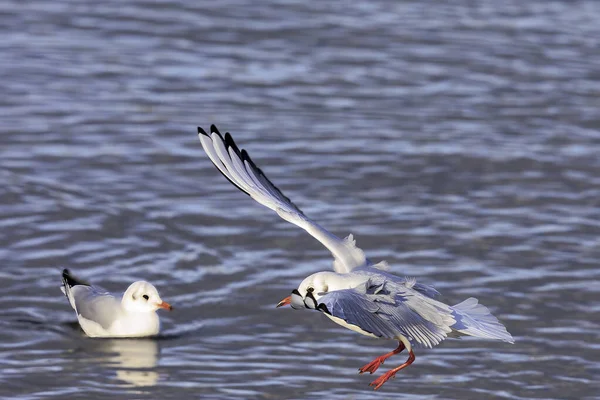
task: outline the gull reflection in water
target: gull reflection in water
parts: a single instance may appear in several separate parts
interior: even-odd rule
[[[133,386],[152,386],[156,385],[159,379],[159,373],[153,370],[156,367],[159,353],[159,347],[156,340],[148,339],[103,339],[94,341],[99,345],[97,349],[103,353],[102,360],[106,365],[116,368],[116,378]]]

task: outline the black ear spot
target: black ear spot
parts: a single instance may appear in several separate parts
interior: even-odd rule
[[[132,294],[132,299],[135,300],[137,299],[135,295],[136,294]]]
[[[149,296],[145,294],[142,296],[145,300],[149,300]]]
[[[314,292],[314,288],[313,287],[309,287],[308,289],[307,287],[307,293],[312,293]]]

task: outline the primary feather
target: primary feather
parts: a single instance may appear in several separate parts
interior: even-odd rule
[[[349,272],[358,267],[366,266],[368,262],[363,251],[357,247],[351,234],[345,239],[340,239],[310,219],[267,178],[260,168],[259,169],[244,150],[240,151],[228,132],[224,138],[213,124],[208,134],[199,126],[198,131],[201,144],[212,162],[221,173],[233,184],[260,204],[273,210],[283,219],[302,228],[329,249],[334,257],[334,271],[339,272]]]

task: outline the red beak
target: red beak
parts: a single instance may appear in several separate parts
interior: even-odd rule
[[[277,304],[276,308],[277,308],[288,305],[291,303],[291,296],[289,296],[283,299]]]
[[[169,311],[172,311],[173,308],[172,307],[169,303],[162,301],[162,302],[157,304],[158,307],[161,308],[165,309]]]

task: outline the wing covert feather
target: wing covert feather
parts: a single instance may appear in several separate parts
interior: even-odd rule
[[[73,298],[73,301],[77,314],[86,319],[96,322],[104,329],[108,329],[119,315],[121,309],[120,302],[112,295],[99,287],[78,285],[70,288],[70,294]]]
[[[432,347],[442,342],[451,331],[450,327],[454,322],[450,309],[445,305],[425,296],[414,290],[397,286],[393,284],[389,285],[386,283],[375,285],[366,284],[366,288],[357,288],[332,291],[320,297],[319,302],[326,306],[319,309],[377,336],[392,339],[396,339],[400,335],[404,336],[413,344],[425,347]]]

